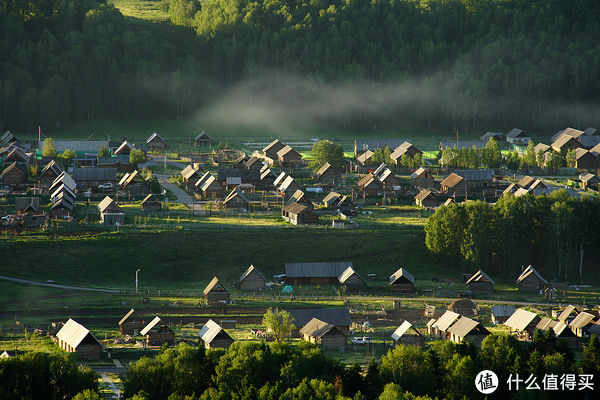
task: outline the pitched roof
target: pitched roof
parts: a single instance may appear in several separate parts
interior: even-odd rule
[[[290,203],[307,203],[312,204],[312,202],[307,198],[305,194],[302,190],[298,189],[293,194],[288,201]]]
[[[496,140],[502,140],[504,135],[502,132],[491,132],[489,131],[480,137],[481,142],[482,141],[486,141],[486,142],[491,138],[495,139]]]
[[[570,322],[569,326],[574,327],[572,328],[580,329],[585,327],[589,324],[593,323],[596,316],[592,314],[582,311]]]
[[[449,310],[448,310],[431,326],[443,332],[445,332],[459,317],[460,319],[460,314],[454,312]]]
[[[556,151],[561,151],[562,147],[564,146],[570,142],[574,142],[575,147],[580,147],[580,145],[574,137],[567,135],[560,135],[551,145],[551,147]]]
[[[69,210],[72,211],[74,207],[74,203],[67,197],[69,196],[63,196],[63,192],[59,197],[56,197],[51,208],[51,211],[56,210],[54,209],[64,208]]]
[[[394,340],[398,340],[410,329],[419,336],[423,336],[421,334],[409,321],[405,320],[392,334],[391,336]]]
[[[61,174],[61,172],[63,172],[62,168],[53,160],[51,160],[42,170],[39,176],[41,177],[49,171],[53,171],[57,176]]]
[[[200,186],[200,190],[203,191],[207,191],[211,186],[215,185],[215,188],[221,188],[222,190],[222,187],[215,177],[211,175],[208,175],[201,185],[202,186],[198,185],[196,186]]]
[[[202,131],[201,133],[196,136],[194,140],[196,141],[200,139],[209,139],[210,141],[210,137],[205,133],[207,132]]]
[[[277,187],[278,186],[285,180],[288,175],[285,171],[282,171],[276,178],[274,181],[274,185]]]
[[[589,127],[583,131],[585,135],[589,136],[596,135],[598,132],[597,128]]]
[[[558,321],[556,321],[548,317],[542,317],[536,326],[536,330],[537,329],[545,331],[549,329],[554,327],[556,325]]]
[[[135,313],[135,311],[132,307],[128,313],[126,313],[124,317],[120,320],[118,324],[121,325],[130,317]]]
[[[462,338],[475,331],[484,334],[489,334],[489,331],[479,322],[464,316],[462,316],[457,321],[448,328],[448,332]]]
[[[285,192],[289,189],[295,187],[293,186],[298,186],[293,177],[289,176],[287,176],[283,182],[279,185],[279,189],[281,192]]]
[[[337,278],[349,267],[353,267],[352,262],[309,262],[305,263],[285,263],[285,270],[286,278],[315,277],[326,277]],[[288,207],[293,205],[289,205]]]
[[[474,274],[472,275],[466,283],[467,284],[474,282],[490,282],[493,286],[495,283],[486,273],[481,270],[479,270]]]
[[[586,147],[590,147],[590,148],[600,144],[600,136],[595,135],[591,136],[584,135],[578,138],[578,139],[581,144]]]
[[[523,130],[516,128],[512,128],[506,135],[506,137],[510,138],[523,137],[529,137]]]
[[[446,186],[450,188],[454,187],[461,182],[465,181],[462,177],[454,173],[452,173],[449,175],[440,182],[441,187],[442,186]]]
[[[328,162],[326,162],[316,173],[317,180],[319,178],[325,173],[330,170],[334,173],[339,175],[339,172]]]
[[[429,171],[422,167],[419,167],[415,172],[411,174],[411,179],[419,179],[423,174],[427,174],[427,172]]]
[[[328,207],[334,204],[338,201],[339,201],[342,196],[342,195],[334,191],[333,191],[328,194],[327,194],[323,200],[323,203],[327,205]]]
[[[572,305],[568,305],[561,313],[558,317],[558,320],[563,322],[567,320],[572,313],[575,312],[576,316],[579,312],[577,308],[576,308]]]
[[[526,330],[528,326],[535,321],[538,316],[534,313],[526,310],[522,308],[518,308],[504,323],[504,324],[515,330],[520,331]]]
[[[324,309],[303,309],[299,310],[295,309],[288,310],[289,314],[294,318],[294,324],[299,327],[306,325],[312,318],[316,318],[322,321],[338,326],[350,326],[352,322],[348,308],[326,308]]]
[[[224,203],[227,203],[237,197],[237,198],[241,199],[244,203],[249,204],[250,201],[241,190],[236,187],[236,188],[231,191],[227,196],[224,201]]]
[[[286,145],[286,146],[280,149],[277,153],[278,157],[283,157],[289,154],[293,154],[294,152],[297,156],[301,157],[300,153],[299,153],[290,146],[288,145]]]
[[[414,285],[415,283],[414,277],[406,270],[405,269],[401,267],[393,274],[389,277],[389,284],[391,285],[395,283],[402,278],[406,280]]]
[[[492,181],[494,176],[494,171],[490,169],[485,170],[478,169],[474,170],[454,170],[454,174],[458,175],[467,181]]]
[[[516,282],[519,283],[531,275],[535,276],[545,284],[547,284],[547,280],[542,277],[537,271],[537,270],[530,265],[521,273]]]
[[[261,159],[257,157],[253,156],[244,162],[244,164],[246,168],[250,168],[254,166],[254,165],[258,163],[261,167],[262,169],[262,159]]]
[[[56,336],[60,339],[68,344],[73,348],[77,348],[82,341],[88,337],[92,339],[104,348],[105,346],[101,343],[91,334],[89,330],[82,325],[78,323],[73,319],[69,319],[63,326],[59,331]]]
[[[27,162],[29,161],[29,157],[25,152],[25,151],[18,147],[13,147],[13,149],[6,155],[5,160],[5,161],[10,160],[14,160],[23,162]]]
[[[206,295],[214,289],[218,289],[215,291],[222,291],[227,292],[227,291],[224,286],[220,283],[219,279],[215,276],[214,276],[210,283],[207,285],[203,292],[204,295]]]
[[[155,139],[157,139],[164,143],[166,143],[166,142],[160,135],[155,132],[147,139],[146,143],[148,144],[154,140]]]
[[[600,182],[600,178],[593,174],[589,173],[582,173],[584,174],[580,174],[579,179],[583,182],[596,183]]]
[[[552,325],[552,328],[554,332],[557,337],[562,335],[563,331],[566,334],[563,336],[575,336],[575,334],[571,331],[573,330],[567,329],[568,325],[562,322],[558,321],[552,321],[556,323]]]
[[[209,319],[200,330],[197,335],[206,343],[211,343],[217,336],[226,337],[233,340],[223,329],[221,326],[211,319]]]
[[[370,150],[366,150],[365,152],[361,154],[357,157],[357,161],[363,164],[365,163],[373,157],[374,154],[375,153]]]
[[[116,181],[117,169],[110,167],[106,168],[102,167],[84,167],[80,168],[75,168],[73,172],[74,174],[74,179],[76,182],[81,181]]]
[[[126,149],[132,150],[134,147],[133,145],[126,140],[124,140],[121,144],[113,153],[114,154],[119,154]]]
[[[596,321],[595,323],[589,326],[587,330],[590,335],[592,334],[599,335],[600,337],[600,321]]]
[[[294,214],[299,214],[306,211],[307,210],[312,210],[311,208],[305,205],[297,203],[292,203],[282,207],[282,211]]]
[[[510,317],[515,311],[515,307],[511,305],[494,305],[496,306],[492,306],[491,311],[492,315],[496,317]]]
[[[204,185],[208,178],[212,176],[210,172],[206,171],[195,183],[194,185],[198,188],[202,188],[203,184]]]
[[[142,200],[141,204],[143,204],[149,202],[160,202],[159,198],[157,195],[153,194],[149,194]]]
[[[189,179],[193,176],[195,175],[199,175],[199,171],[196,169],[191,165],[187,165],[181,172],[182,177],[185,179]]]
[[[277,139],[276,139],[268,145],[262,149],[263,153],[272,152],[277,153],[282,149],[286,146],[285,145]]]
[[[111,197],[107,196],[106,196],[97,206],[100,212],[104,212],[107,208],[112,207],[110,208],[115,207],[119,209],[120,212],[120,208],[118,205]]]
[[[564,135],[576,138],[576,139],[583,135],[584,135],[585,132],[580,130],[568,127],[566,129],[558,131],[552,138],[553,141]]]
[[[252,265],[250,265],[247,269],[240,277],[240,281],[242,281],[247,277],[253,272],[255,272],[261,277],[265,280],[265,283],[267,281],[263,274],[257,269]]]
[[[435,196],[432,191],[425,189],[421,190],[415,197],[416,200],[424,200],[431,196],[433,198],[435,198]]]
[[[534,151],[536,155],[541,152],[544,153],[550,149],[551,147],[551,146],[541,143],[539,143],[534,146]]]
[[[164,323],[160,317],[156,316],[149,324],[140,331],[140,335],[143,336],[147,335],[157,324],[161,323],[162,326],[164,326],[170,330],[171,330],[166,323]]]
[[[354,270],[352,266],[350,266],[338,277],[338,281],[342,284],[343,284],[351,277],[355,275],[356,276],[362,281],[362,277]]]
[[[21,168],[17,165],[17,162],[13,162],[13,163],[3,170],[0,176],[4,176],[5,175],[9,172],[13,170],[19,171],[22,174],[26,174],[26,172]]]
[[[529,176],[525,176],[522,178],[516,183],[519,187],[527,189],[534,182],[535,182],[535,178]]]
[[[304,325],[300,330],[300,334],[306,335],[310,337],[321,338],[332,330],[336,330],[341,333],[345,334],[333,325],[320,320],[316,318],[312,318],[309,322]]]

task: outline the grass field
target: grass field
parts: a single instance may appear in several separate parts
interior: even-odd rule
[[[161,9],[161,1],[157,0],[152,1],[136,0],[110,0],[109,2],[113,4],[124,16],[136,18],[156,22],[162,22],[167,20],[165,14]]]

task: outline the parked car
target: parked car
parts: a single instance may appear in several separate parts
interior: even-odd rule
[[[99,189],[114,189],[115,185],[111,182],[107,182],[109,183],[105,183],[98,186]]]

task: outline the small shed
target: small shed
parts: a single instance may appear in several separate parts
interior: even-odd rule
[[[203,131],[195,137],[194,142],[197,146],[209,146],[211,145],[212,139]]]
[[[338,278],[340,285],[346,287],[347,291],[362,291],[366,290],[367,286],[365,282],[361,276],[354,270],[352,266],[348,266],[344,271]]]
[[[450,310],[462,315],[475,315],[477,307],[475,303],[468,299],[460,299],[454,301],[448,306],[448,310]]]
[[[434,329],[433,331],[433,326],[436,322],[436,320],[435,318],[431,318],[426,325],[427,331],[427,332],[429,335],[433,335]]]
[[[391,336],[395,343],[396,344],[423,346],[424,344],[424,337],[409,321],[405,320],[394,332]]]
[[[240,288],[245,291],[254,291],[265,290],[267,281],[263,274],[257,269],[252,265],[240,276]]]
[[[341,175],[328,161],[316,172],[314,179],[318,182],[324,185],[334,185],[338,184],[341,180]]]
[[[161,346],[165,343],[168,343],[169,345],[173,345],[175,341],[175,334],[173,331],[160,317],[156,316],[148,325],[141,330],[140,335],[146,337],[146,344],[152,346]]]
[[[226,332],[224,329],[211,319],[209,319],[206,323],[200,330],[197,334],[204,343],[206,349],[217,348],[228,348],[234,341]]]
[[[389,277],[389,285],[392,292],[403,293],[415,293],[415,279],[407,270],[403,268],[399,268],[396,272]]]
[[[450,340],[455,343],[460,343],[463,341],[467,341],[479,347],[484,339],[491,333],[479,322],[464,316],[461,316],[448,330]]]
[[[58,345],[67,352],[77,353],[78,358],[85,359],[100,359],[105,346],[95,338],[93,334],[86,328],[72,319],[69,319],[58,332],[56,336],[58,340]]]
[[[449,310],[447,310],[440,318],[431,325],[431,333],[435,336],[439,338],[446,338],[448,335],[448,328],[453,324],[460,318],[460,314]]]
[[[166,146],[166,142],[158,133],[154,132],[146,141],[147,147],[151,150],[155,150],[162,151],[164,150]]]
[[[475,294],[491,294],[494,289],[494,282],[486,273],[479,269],[466,283],[469,287],[471,292]]]
[[[495,305],[497,306],[492,306],[491,311],[491,322],[495,324],[504,323],[515,311],[515,307],[511,305]]]
[[[305,205],[297,203],[292,203],[282,207],[282,216],[286,221],[295,225],[310,224],[318,224],[318,216],[316,212],[311,208]]]
[[[220,282],[218,278],[215,275],[209,284],[208,284],[203,293],[207,304],[208,305],[228,304],[230,301],[230,294]]]
[[[581,311],[569,324],[570,328],[577,337],[585,338],[589,336],[588,330],[594,323],[597,317],[594,315],[584,311]]]
[[[516,281],[519,291],[531,293],[543,293],[547,286],[547,280],[542,277],[535,268],[534,269],[530,264],[521,274]]]
[[[504,324],[509,327],[510,332],[514,334],[520,340],[524,340],[528,341],[532,339],[537,326],[540,321],[540,317],[535,313],[526,310],[522,308],[519,308],[508,318]]]
[[[113,199],[107,196],[98,204],[99,215],[100,213],[100,219],[102,223],[107,225],[122,224],[124,223],[124,213],[118,205]]]
[[[345,352],[345,346],[347,337],[346,333],[335,326],[315,318],[313,318],[305,325],[300,329],[300,333],[303,339],[312,343],[320,344],[323,350],[336,350],[341,352]]]
[[[162,210],[162,204],[158,198],[158,196],[153,194],[149,194],[142,200],[141,205],[141,210],[144,212],[157,212]]]
[[[121,334],[126,334],[134,336],[138,336],[141,330],[144,325],[144,321],[140,318],[136,314],[133,308],[119,321],[119,329]]]

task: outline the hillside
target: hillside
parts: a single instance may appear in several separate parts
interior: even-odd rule
[[[600,33],[596,26],[600,16],[600,4],[595,0],[447,1],[269,1],[207,0],[200,3],[196,0],[162,2],[119,0],[112,4],[83,0],[70,7],[68,2],[41,0],[34,2],[10,2],[0,12],[0,54],[2,77],[0,88],[0,128],[33,133],[39,126],[51,133],[74,121],[102,118],[209,120],[218,125],[231,124],[241,129],[260,128],[275,133],[284,128],[323,126],[370,131],[384,128],[473,132],[519,126],[536,132],[565,124],[583,126],[598,124]]]

